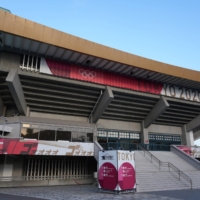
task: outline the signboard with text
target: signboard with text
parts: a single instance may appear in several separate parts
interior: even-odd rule
[[[125,190],[132,190],[136,188],[135,166],[134,157],[134,152],[119,150],[112,150],[110,151],[100,151],[99,154],[99,165],[98,176],[99,188],[110,190],[122,191]]]
[[[136,77],[119,74],[107,71],[74,64],[61,62],[49,59],[41,58],[40,69],[40,73],[43,73],[51,75],[56,76],[90,82],[105,85],[122,88],[136,91],[140,92],[149,93],[157,95],[161,95],[195,102],[200,102],[200,91],[194,89],[190,89],[169,84],[166,84],[140,79]]]

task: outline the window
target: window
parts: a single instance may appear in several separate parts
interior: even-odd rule
[[[87,134],[85,133],[76,132],[72,132],[72,142],[86,142],[87,138]]]
[[[108,137],[117,138],[118,138],[118,132],[113,132],[109,131],[108,133]]]
[[[87,133],[87,142],[93,142],[93,133]]]
[[[55,140],[55,130],[40,130],[39,140],[56,141]]]
[[[21,131],[21,137],[31,139],[37,139],[38,140],[39,133],[39,129],[24,128],[22,128]]]
[[[63,131],[57,131],[56,137],[56,141],[60,140],[71,141],[71,132]]]
[[[107,137],[107,131],[98,131],[97,134],[97,136],[102,137]]]
[[[138,133],[130,133],[130,138],[133,139],[140,139],[140,134]]]
[[[129,138],[129,133],[120,132],[119,134],[119,138]]]

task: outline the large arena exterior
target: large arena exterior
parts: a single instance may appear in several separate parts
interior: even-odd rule
[[[0,9],[0,111],[1,121],[0,129],[1,133],[0,142],[0,180],[6,179],[8,181],[0,184],[2,186],[8,185],[9,179],[14,184],[12,180],[22,180],[31,185],[38,184],[45,185],[47,180],[54,184],[92,183],[93,179],[92,175],[97,169],[97,153],[94,149],[109,148],[134,150],[139,143],[149,150],[157,149],[166,150],[171,144],[194,146],[194,140],[200,138],[200,72],[174,66],[134,55],[76,37],[14,15]]]

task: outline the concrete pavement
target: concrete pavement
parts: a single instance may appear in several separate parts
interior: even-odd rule
[[[145,193],[133,193],[123,194],[119,195],[101,192],[99,190],[97,187],[89,185],[80,185],[82,186],[76,185],[78,186],[62,186],[40,187],[35,187],[13,188],[0,188],[0,200],[38,200],[44,199],[55,200],[148,200],[178,200],[176,199],[193,200],[200,199],[200,190],[189,190],[173,191],[169,191]],[[17,196],[11,196],[15,194]],[[27,198],[31,196],[33,198]]]

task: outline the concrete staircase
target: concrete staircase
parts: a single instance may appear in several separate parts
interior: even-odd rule
[[[136,174],[137,183],[138,185],[138,192],[155,191],[169,190],[173,190],[190,189],[190,183],[186,180],[182,178],[181,177],[181,181],[179,181],[179,178],[177,173],[173,171],[169,172],[168,167],[162,167],[159,171],[159,166],[157,162],[153,161],[151,164],[151,160],[148,155],[144,156],[143,151],[135,151]],[[167,160],[163,160],[163,162],[168,162]]]
[[[151,153],[156,157],[162,161],[165,162],[170,162],[186,174],[192,179],[193,187],[193,189],[200,189],[200,171],[198,170],[187,162],[181,158],[177,155],[172,152],[166,152],[152,151]]]

